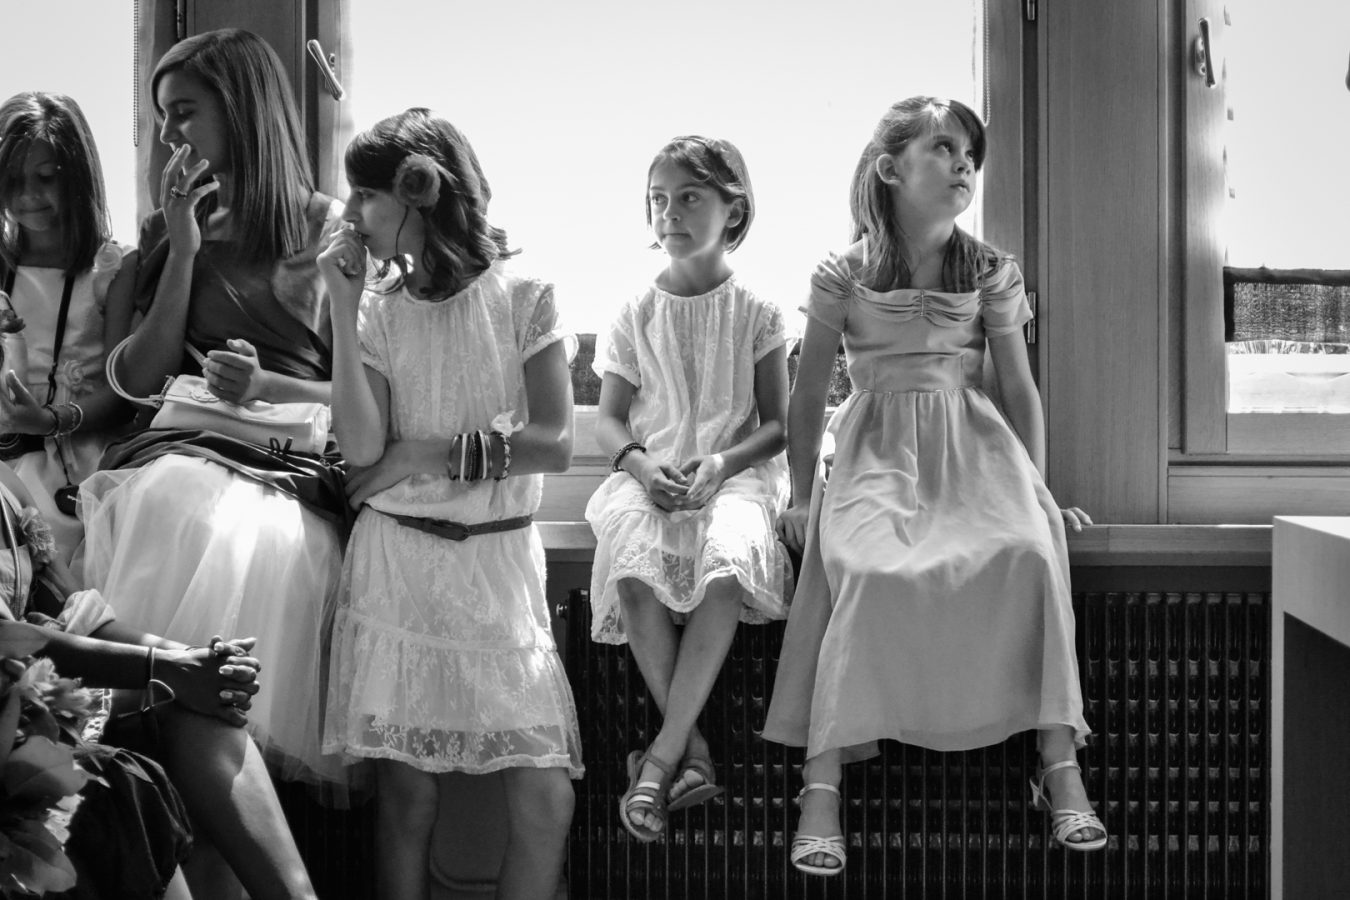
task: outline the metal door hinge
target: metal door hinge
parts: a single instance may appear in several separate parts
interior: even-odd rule
[[[1025,325],[1025,339],[1027,344],[1037,344],[1038,306],[1037,293],[1033,291],[1028,291],[1027,298],[1031,313],[1031,317]]]
[[[1034,22],[1037,20],[1038,6],[1038,0],[1024,0],[1024,16],[1027,22]]]

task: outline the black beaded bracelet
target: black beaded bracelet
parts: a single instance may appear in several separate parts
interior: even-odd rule
[[[630,441],[613,454],[610,461],[610,467],[613,472],[617,472],[621,471],[621,464],[624,458],[630,453],[636,450],[640,450],[646,453],[646,447],[638,441]]]
[[[512,459],[512,449],[510,436],[500,431],[493,430],[490,435],[498,438],[501,442],[503,450],[503,461],[500,474],[494,477],[494,481],[501,481],[506,479],[509,475]]]

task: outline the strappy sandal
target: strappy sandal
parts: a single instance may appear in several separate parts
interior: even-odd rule
[[[1044,786],[1046,776],[1052,772],[1066,768],[1081,769],[1076,760],[1064,760],[1041,769],[1037,780],[1030,781],[1033,808],[1050,813],[1052,835],[1056,842],[1069,849],[1079,851],[1094,851],[1104,848],[1109,840],[1103,823],[1094,812],[1086,812],[1069,809],[1053,810]],[[1084,830],[1099,831],[1102,837],[1090,840],[1070,840],[1071,835]]]
[[[843,834],[826,837],[799,834],[793,838],[790,851],[790,861],[795,868],[807,874],[829,877],[837,875],[842,872],[847,860]],[[830,792],[841,798],[840,790],[835,786],[827,783],[807,783],[799,792],[796,798],[799,806],[803,797],[809,792],[815,790]],[[810,865],[804,861],[811,856],[817,854],[823,854],[838,861],[838,866],[832,867]]]
[[[667,808],[665,799],[673,776],[673,766],[650,753],[634,750],[627,757],[627,769],[630,781],[629,786],[619,801],[620,823],[638,842],[651,843],[659,839],[665,831]],[[633,811],[656,815],[663,826],[658,829],[647,829],[632,820],[629,814]],[[660,781],[639,781],[643,767],[648,761],[663,773]]]
[[[702,783],[687,789],[675,799],[668,799],[667,809],[672,812],[682,810],[708,801],[724,793],[724,789],[715,783],[715,773],[710,759],[700,756],[687,754],[681,762],[680,779],[692,771],[704,779]]]

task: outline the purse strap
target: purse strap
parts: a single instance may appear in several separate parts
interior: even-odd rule
[[[163,405],[164,399],[176,376],[170,375],[166,377],[163,389],[158,394],[145,397],[134,396],[122,386],[115,372],[117,358],[121,356],[134,336],[129,335],[117,344],[109,353],[105,363],[105,373],[108,383],[115,393],[127,400],[136,404],[158,408]],[[186,351],[196,362],[204,367],[207,361],[205,355],[189,343],[185,342]]]
[[[140,405],[158,408],[163,405],[164,397],[173,381],[175,376],[171,375],[166,376],[164,386],[159,394],[143,397],[132,394],[123,387],[116,374],[116,362],[134,337],[133,333],[120,341],[108,354],[105,364],[105,374],[107,382],[116,394],[129,401]]]
[[[73,274],[66,273],[56,326],[52,354],[52,364],[48,374],[48,392],[45,402],[50,405],[56,397],[56,376],[59,366],[60,356],[65,334],[75,278]],[[2,290],[6,296],[6,303],[10,310],[18,314],[13,305],[12,297],[17,271],[17,267],[6,267]]]

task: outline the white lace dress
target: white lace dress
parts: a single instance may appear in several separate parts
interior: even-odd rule
[[[566,767],[575,779],[583,774],[575,705],[551,630],[545,595],[544,551],[535,526],[452,541],[401,525],[381,512],[480,524],[534,513],[541,502],[542,475],[526,475],[464,484],[439,473],[411,477],[372,497],[358,517],[348,548],[334,628],[324,748],[347,756],[398,760],[429,772],[485,773],[516,766]],[[424,439],[483,429],[506,414],[519,424],[528,420],[523,365],[532,355],[566,336],[558,328],[552,286],[514,274],[499,261],[458,295],[437,302],[416,298],[405,292],[364,295],[358,327],[363,360],[390,381],[390,439]]]
[[[762,301],[733,277],[706,294],[683,298],[652,286],[621,308],[608,334],[599,336],[594,368],[598,374],[614,373],[636,387],[627,422],[634,439],[654,458],[677,466],[696,456],[719,452],[740,442],[760,425],[754,392],[756,364],[786,341],[781,311]],[[710,502],[701,509],[668,513],[656,507],[637,480],[624,471],[608,476],[589,501],[585,514],[597,537],[591,592],[593,640],[618,644],[626,641],[617,588],[621,579],[635,579],[649,586],[679,622],[702,601],[707,585],[717,577],[733,576],[745,591],[740,621],[754,624],[784,618],[792,586],[791,567],[773,528],[789,497],[786,457],[780,454],[729,478]]]

